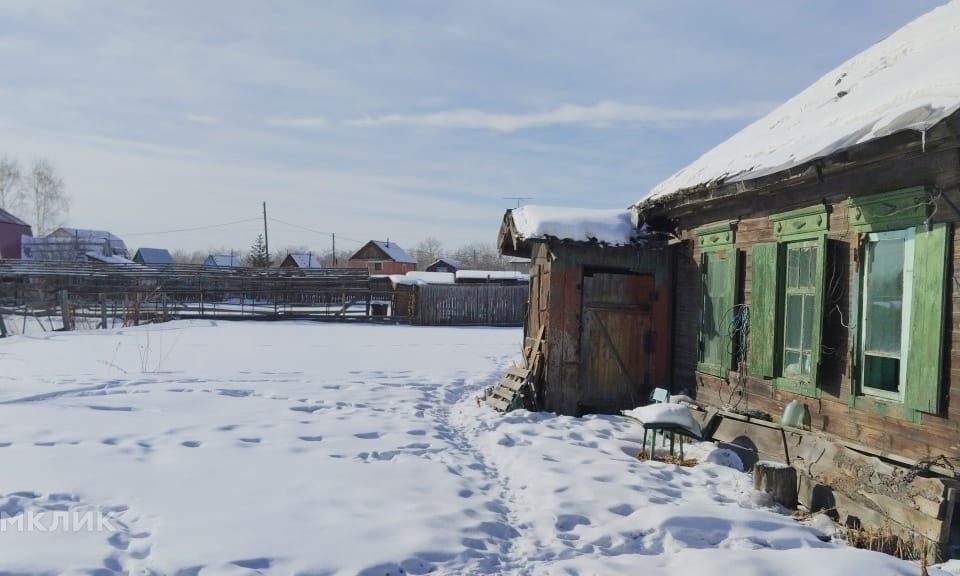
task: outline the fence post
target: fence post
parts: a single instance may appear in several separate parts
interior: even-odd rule
[[[8,336],[8,334],[7,329],[5,325],[4,320],[2,313],[0,313],[0,338],[4,338]]]
[[[108,328],[107,323],[107,319],[106,300],[104,294],[99,294],[100,316],[100,328],[105,330]]]
[[[63,330],[68,331],[74,330],[73,328],[70,316],[68,291],[65,289],[61,289],[59,294],[60,298],[61,317]]]

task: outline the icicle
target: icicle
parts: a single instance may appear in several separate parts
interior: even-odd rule
[[[926,131],[925,129],[921,131],[922,143],[922,152],[925,152],[925,143],[926,135]]]

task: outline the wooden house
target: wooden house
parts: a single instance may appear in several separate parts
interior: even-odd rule
[[[242,267],[243,263],[241,257],[232,253],[230,254],[210,254],[203,263],[203,267],[218,268],[235,268]]]
[[[426,267],[425,271],[429,272],[454,273],[465,268],[463,263],[459,260],[447,257],[443,257],[436,260],[428,266]]]
[[[722,413],[715,437],[742,446],[748,456],[785,461],[800,469],[802,504],[834,509],[841,519],[869,526],[888,525],[942,546],[949,540],[956,488],[954,467],[960,465],[960,331],[957,327],[960,291],[956,276],[960,214],[960,71],[954,60],[960,49],[960,3],[953,3],[929,13],[835,69],[796,96],[657,186],[634,207],[639,224],[674,235],[675,293],[672,383],[674,391],[685,391]],[[803,406],[803,420],[784,423],[781,418],[788,404]]]
[[[283,259],[279,266],[281,268],[295,268],[302,269],[325,268],[323,260],[320,256],[315,255],[311,253],[290,253]]]
[[[531,348],[539,340],[544,359],[538,402],[541,408],[570,416],[596,412],[609,413],[644,404],[654,387],[662,386],[669,376],[671,295],[670,285],[672,272],[669,252],[650,238],[639,239],[633,229],[629,210],[589,210],[536,206],[527,206],[506,212],[498,235],[498,247],[503,254],[531,259],[528,312],[525,328],[525,344]]]
[[[354,268],[367,268],[371,274],[378,275],[403,274],[417,269],[417,260],[397,244],[388,240],[384,241],[371,240],[350,257],[347,267]]]
[[[7,211],[0,209],[0,259],[17,259],[21,258],[21,253],[22,237],[32,237],[32,233],[30,225],[20,219]]]
[[[169,265],[174,263],[171,255],[168,250],[160,248],[139,248],[135,254],[133,259],[134,263],[152,265]]]

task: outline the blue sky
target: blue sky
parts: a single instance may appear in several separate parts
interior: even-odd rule
[[[357,246],[348,239],[386,238],[411,246],[429,234],[451,247],[474,240],[492,241],[509,196],[533,196],[533,203],[596,207],[624,207],[644,196],[651,187],[861,50],[942,2],[918,0],[772,2],[768,0],[501,1],[131,2],[1,0],[0,5],[0,151],[25,161],[45,155],[60,169],[73,202],[70,225],[111,229],[132,244],[194,249],[249,246],[259,227],[255,221],[204,230],[163,234],[157,232],[256,218],[265,199],[272,217],[301,227],[272,223],[270,244],[327,248],[328,237],[302,229],[337,233],[342,247]]]

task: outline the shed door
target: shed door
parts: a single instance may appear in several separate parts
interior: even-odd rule
[[[651,389],[651,355],[648,351],[654,341],[652,330],[652,301],[655,297],[653,276],[610,272],[588,272],[584,276],[582,294],[581,375],[579,404],[581,413],[608,412],[634,407],[644,403]]]

